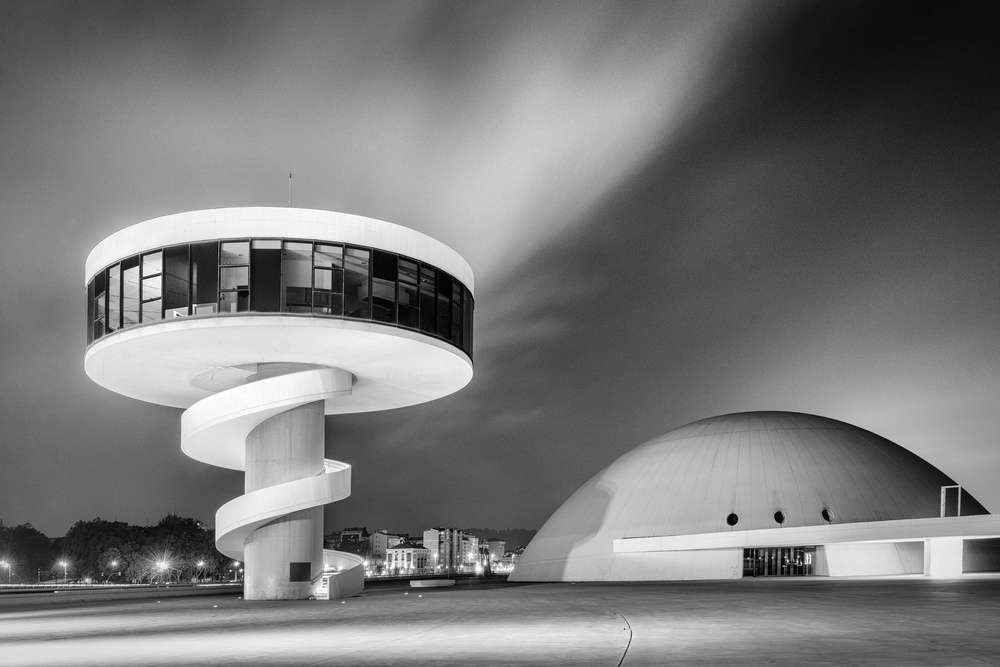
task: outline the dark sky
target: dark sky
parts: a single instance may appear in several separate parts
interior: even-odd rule
[[[445,399],[413,408],[327,419],[328,456],[354,464],[354,496],[327,509],[327,528],[355,525],[414,532],[433,525],[536,528],[584,481],[626,451],[675,427],[716,414],[759,409],[805,411],[857,424],[909,448],[960,481],[992,511],[1000,511],[1000,187],[1000,4],[909,2],[475,2],[317,3],[41,2],[0,2],[0,363],[0,516],[6,525],[30,522],[49,535],[62,535],[74,521],[99,517],[143,524],[172,512],[213,523],[216,507],[242,492],[242,474],[188,460],[179,448],[180,411],[118,397],[84,375],[85,256],[101,239],[128,225],[160,215],[204,208],[287,204],[287,172],[294,172],[294,205],[377,217],[425,232],[461,252],[476,272],[476,375],[469,387]]]

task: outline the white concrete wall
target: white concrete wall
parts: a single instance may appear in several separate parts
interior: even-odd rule
[[[648,551],[682,551],[733,547],[754,548],[843,543],[922,541],[926,539],[957,537],[1000,537],[1000,514],[982,514],[970,516],[940,517],[848,523],[693,534],[675,534],[647,537],[615,539],[613,547],[616,553]]]
[[[359,594],[364,588],[364,569],[360,566],[356,566],[338,573],[334,574],[329,577],[329,599],[332,600],[353,596]]]
[[[672,552],[617,554],[614,560],[608,581],[704,580],[711,579],[738,579],[742,577],[742,549],[721,549],[692,552]]]
[[[513,581],[642,581],[733,579],[742,578],[742,549],[731,548],[714,550],[628,553],[600,555],[582,551],[578,554],[572,552],[568,558],[529,562],[525,568],[521,563],[516,564],[511,577]]]
[[[854,543],[830,544],[817,550],[818,560],[826,561],[821,568],[818,562],[816,574],[824,574],[830,576],[858,576],[922,574],[924,565],[923,542],[901,542],[899,543]],[[822,549],[823,557],[818,555]]]
[[[960,577],[963,571],[963,539],[959,537],[939,537],[926,540],[923,544],[923,574],[933,577],[943,578]]]

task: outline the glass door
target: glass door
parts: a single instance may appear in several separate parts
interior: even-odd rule
[[[808,576],[814,574],[815,546],[800,546],[798,547],[784,547],[752,548],[744,549],[744,555],[743,576]]]

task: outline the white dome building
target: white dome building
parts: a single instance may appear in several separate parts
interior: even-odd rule
[[[511,581],[624,581],[723,578],[760,575],[941,574],[961,574],[963,538],[1000,536],[1000,515],[990,515],[984,507],[937,468],[907,450],[879,436],[849,424],[817,416],[784,412],[749,412],[705,419],[673,430],[626,453],[587,482],[552,515],[529,544],[510,577]]]

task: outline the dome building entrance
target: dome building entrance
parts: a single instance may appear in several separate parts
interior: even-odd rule
[[[798,547],[774,547],[755,549],[743,549],[743,577],[772,576],[810,576],[815,574],[814,565],[816,550],[816,546],[802,546]]]

